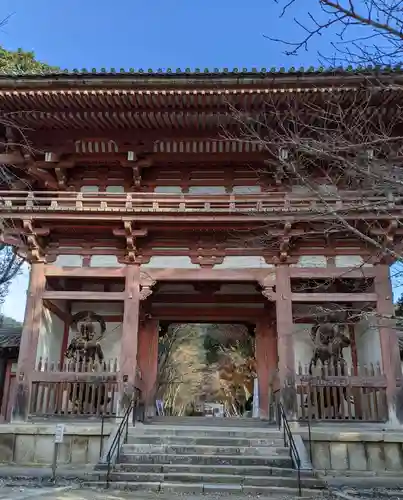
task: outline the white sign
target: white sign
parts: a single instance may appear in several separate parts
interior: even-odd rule
[[[260,411],[259,396],[259,392],[258,379],[256,378],[254,379],[253,394],[253,402],[252,417],[254,418],[258,418],[259,416]]]
[[[54,442],[59,444],[62,443],[63,443],[64,437],[65,425],[63,424],[57,424],[56,427],[55,434],[55,438]]]

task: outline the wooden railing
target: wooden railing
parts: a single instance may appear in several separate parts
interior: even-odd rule
[[[117,363],[115,359],[101,364],[89,362],[66,362],[62,364],[45,360],[40,360],[37,369],[31,377],[31,384],[30,415],[36,417],[66,416],[89,417],[98,417],[102,415],[115,415],[118,402],[117,371]]]
[[[388,412],[386,397],[386,389],[387,385],[386,378],[381,372],[380,366],[372,364],[352,368],[344,364],[335,365],[331,364],[319,365],[313,368],[310,376],[308,366],[299,366],[296,378],[296,385],[298,408],[298,419],[316,421],[357,421],[378,422],[387,420]]]
[[[254,212],[322,212],[326,213],[330,210],[353,210],[357,211],[390,210],[401,207],[403,203],[401,198],[365,196],[361,193],[344,193],[339,196],[324,196],[320,200],[314,196],[303,196],[290,193],[239,194],[217,195],[193,195],[189,194],[177,195],[150,193],[129,193],[119,194],[103,192],[97,193],[65,192],[48,192],[0,191],[0,212],[119,212],[125,213],[182,212],[188,213],[197,212],[237,213]]]

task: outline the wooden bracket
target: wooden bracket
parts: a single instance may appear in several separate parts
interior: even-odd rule
[[[45,253],[38,241],[38,236],[34,228],[31,220],[23,220],[23,224],[24,234],[26,241],[28,252],[28,256],[31,261],[36,262],[43,262]]]
[[[124,229],[114,229],[112,233],[116,236],[124,237],[126,242],[126,248],[125,259],[124,259],[126,263],[139,263],[139,257],[141,261],[138,251],[137,242],[137,238],[147,236],[149,230],[145,229],[134,229],[131,221],[125,220],[127,221],[123,221]]]
[[[291,239],[292,235],[291,234],[292,224],[289,220],[284,224],[283,234],[280,238],[279,254],[279,258],[280,262],[286,262],[289,256],[289,253],[291,245]]]
[[[140,187],[142,178],[141,175],[143,168],[147,168],[151,166],[153,162],[150,156],[144,158],[138,159],[137,154],[133,151],[128,151],[127,156],[127,161],[121,164],[124,166],[131,167],[133,175],[133,183],[135,187]]]
[[[157,282],[145,273],[141,271],[140,276],[140,301],[144,301],[145,300],[153,293],[152,288],[156,283]]]

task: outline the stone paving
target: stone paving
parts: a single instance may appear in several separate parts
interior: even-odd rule
[[[131,499],[142,500],[176,500],[178,496],[195,500],[217,500],[225,497],[231,500],[247,500],[252,497],[245,495],[218,495],[214,494],[210,495],[169,494],[151,493],[135,491],[116,491],[88,489],[72,486],[52,487],[40,486],[42,487],[22,486],[0,486],[0,500],[127,500]],[[281,500],[295,500],[299,497],[286,497],[282,496]],[[318,494],[318,498],[322,500],[328,500],[323,494]],[[270,500],[280,500],[281,497],[270,497]]]

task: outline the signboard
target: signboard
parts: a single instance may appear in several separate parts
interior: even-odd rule
[[[63,443],[64,437],[65,425],[63,424],[57,424],[56,427],[55,434],[55,438],[54,442],[57,444]]]
[[[253,393],[253,400],[252,417],[254,418],[258,418],[259,416],[259,410],[260,406],[259,397],[259,393],[258,378],[254,378]]]

